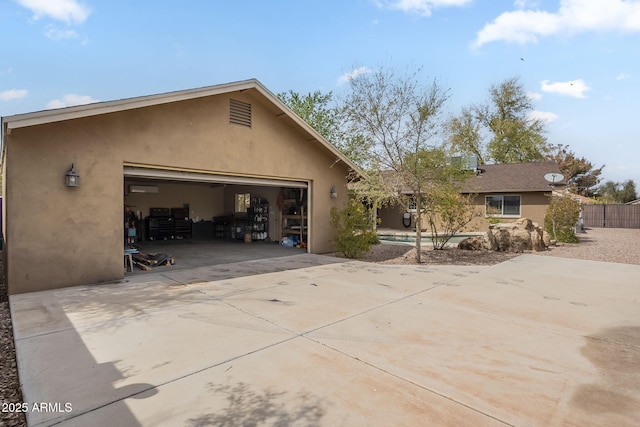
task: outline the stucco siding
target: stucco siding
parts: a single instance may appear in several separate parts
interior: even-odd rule
[[[7,164],[7,218],[7,278],[10,293],[25,292],[46,289],[50,284],[54,287],[104,281],[122,277],[122,202],[122,172],[118,174],[108,160],[110,151],[90,141],[81,143],[84,132],[74,135],[67,123],[63,132],[54,131],[47,126],[15,130],[8,141]],[[64,175],[73,162],[80,167],[81,186],[77,188],[64,187]],[[112,253],[120,253],[118,264],[109,259]],[[63,135],[69,136],[60,147]]]
[[[525,217],[537,223],[541,226],[544,226],[544,218],[549,202],[548,193],[536,192],[529,193],[504,193],[511,195],[521,195],[521,215],[518,217],[511,217],[495,218],[501,222],[511,222],[515,221],[519,218]],[[487,231],[490,224],[489,218],[485,216],[485,198],[488,194],[480,194],[474,197],[474,207],[479,214],[459,232],[472,232]],[[378,216],[381,220],[380,227],[401,230],[411,230],[415,225],[413,219],[411,228],[405,228],[402,223],[402,219],[403,209],[399,207],[388,207],[378,210]],[[428,223],[423,219],[423,229],[428,229]],[[499,195],[503,193],[496,192],[491,195]]]
[[[329,208],[346,203],[346,167],[343,162],[335,164],[335,156],[299,129],[290,118],[278,116],[259,95],[254,98],[250,92],[226,94],[16,129],[7,137],[5,162],[7,233],[7,276],[10,294],[121,279],[123,275],[123,246],[124,164],[132,164],[163,168],[273,178],[310,182],[309,197],[311,206],[309,251],[316,253],[330,251],[332,231],[329,225]],[[229,97],[252,104],[252,128],[227,123]],[[64,187],[64,175],[73,162],[80,177],[80,188]],[[338,199],[330,199],[329,190],[333,184],[338,188]]]

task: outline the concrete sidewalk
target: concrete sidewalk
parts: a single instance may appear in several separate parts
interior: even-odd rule
[[[20,374],[25,400],[30,405],[29,425],[95,426],[262,425],[338,426],[493,425],[601,425],[631,426],[640,425],[640,266],[524,255],[495,266],[385,266],[305,254],[264,261],[134,277],[128,283],[80,287],[11,296],[11,302]],[[235,276],[232,271],[253,269],[260,274]]]

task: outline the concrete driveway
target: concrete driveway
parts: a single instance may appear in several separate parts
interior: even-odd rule
[[[362,426],[439,425],[466,426],[640,425],[640,266],[524,255],[495,266],[384,266],[305,254],[282,258],[133,277],[127,283],[79,287],[12,296],[11,303],[20,373],[30,425],[95,426],[234,426],[239,425]],[[235,269],[255,271],[254,275],[234,276]]]

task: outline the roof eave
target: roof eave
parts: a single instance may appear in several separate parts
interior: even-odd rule
[[[493,193],[530,193],[537,192],[535,193],[544,192],[552,192],[553,190],[551,187],[543,189],[542,188],[538,189],[492,189],[486,190],[484,189],[480,190],[464,189],[463,192],[466,193],[486,194]]]
[[[254,79],[200,88],[130,98],[82,105],[27,113],[4,117],[6,125],[6,131],[9,135],[11,130],[15,129],[43,124],[123,111],[175,102],[254,88],[260,84]]]
[[[256,79],[249,79],[241,81],[200,88],[165,93],[83,105],[7,116],[2,118],[2,130],[3,142],[5,136],[11,134],[11,130],[26,127],[111,113],[193,99],[246,90],[255,89],[268,99],[310,135],[313,140],[317,140],[339,160],[346,164],[349,168],[358,173],[364,173],[361,169],[294,112],[276,96]]]

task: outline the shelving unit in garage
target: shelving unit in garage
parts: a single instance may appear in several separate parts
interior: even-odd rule
[[[269,205],[267,200],[260,197],[254,197],[251,202],[251,206],[248,210],[249,224],[249,228],[248,232],[251,232],[252,241],[263,241],[269,239]]]
[[[288,237],[292,239],[294,245],[302,244],[306,244],[308,235],[308,221],[305,207],[306,199],[303,195],[304,189],[293,189],[291,190],[285,190],[282,202],[282,237]]]

